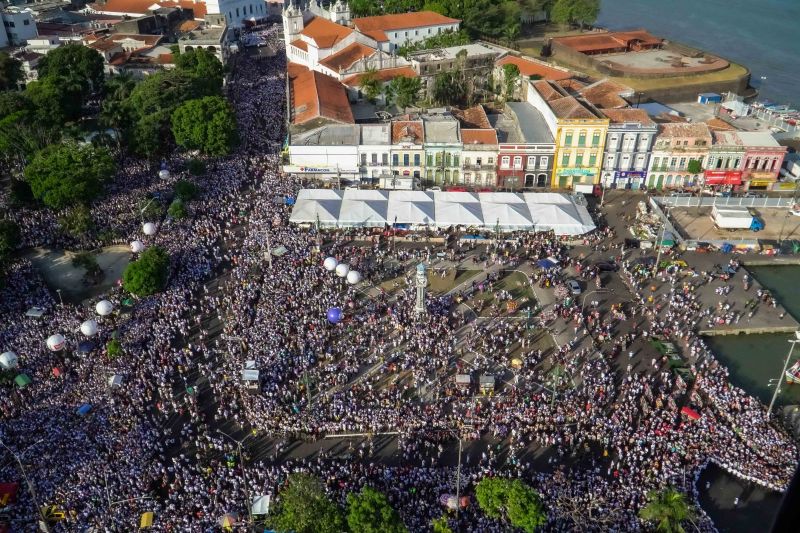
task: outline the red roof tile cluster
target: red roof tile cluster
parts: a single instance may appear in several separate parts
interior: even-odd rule
[[[491,129],[461,129],[462,141],[465,146],[477,144],[482,145],[494,145],[498,144],[498,140],[496,130],[489,128]]]
[[[521,75],[525,78],[532,76],[539,76],[543,79],[555,81],[568,79],[572,77],[570,73],[565,71],[553,68],[543,64],[525,59],[517,56],[507,55],[496,62],[496,66],[503,66],[507,64],[513,64],[518,67]]]
[[[206,4],[203,2],[196,3],[191,0],[106,0],[102,2],[97,2],[89,5],[90,8],[98,12],[113,13],[130,13],[146,15],[150,13],[150,8],[155,4],[165,8],[180,8],[192,10],[195,19],[204,19],[207,11]]]
[[[353,19],[353,24],[360,32],[379,30],[383,31],[416,28],[459,23],[460,20],[447,17],[438,13],[431,11],[420,11],[418,12],[403,13],[366,17],[362,17]]]
[[[290,63],[287,69],[290,80],[290,86],[292,107],[291,112],[293,124],[302,124],[318,118],[322,118],[342,123],[354,123],[354,119],[344,87],[338,80],[316,71],[311,71],[301,65]]]
[[[315,42],[318,48],[331,48],[335,44],[341,41],[352,33],[353,30],[345,26],[341,25],[320,17],[315,17],[306,24],[301,34],[310,38]]]
[[[578,91],[582,97],[594,105],[599,108],[624,108],[630,105],[620,94],[629,94],[634,91],[629,87],[609,80],[603,80],[587,86]]]
[[[578,52],[587,53],[595,53],[610,52],[618,49],[631,47],[637,44],[649,47],[660,45],[664,40],[652,35],[643,29],[624,32],[599,32],[586,35],[580,35],[560,37],[554,38],[553,41],[573,49]]]
[[[355,63],[361,59],[370,57],[376,53],[375,49],[356,42],[329,56],[321,60],[320,64],[336,72],[349,68]]]
[[[451,112],[461,123],[462,127],[476,129],[490,129],[492,128],[485,111],[481,105],[477,105],[463,110],[455,109]]]
[[[424,128],[421,120],[412,120],[408,121],[392,121],[392,144],[397,144],[403,142],[412,142],[416,144],[424,144]]]
[[[601,113],[611,120],[609,121],[614,124],[637,123],[647,126],[651,126],[655,124],[644,109],[628,108],[626,109],[602,109]]]
[[[301,39],[296,39],[289,44],[297,48],[306,52],[308,51],[308,46],[306,42]]]
[[[378,81],[382,83],[388,82],[397,77],[405,77],[414,78],[419,76],[411,67],[398,67],[396,68],[382,69],[375,72]],[[346,78],[342,81],[343,84],[352,87],[356,87],[360,86],[361,80],[364,73],[360,73]]]

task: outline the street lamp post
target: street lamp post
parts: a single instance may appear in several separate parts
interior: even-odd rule
[[[0,439],[0,445],[9,452],[17,463],[21,474],[25,481],[30,494],[36,507],[36,511],[39,517],[39,526],[42,531],[46,533],[50,533],[50,529],[35,491],[34,485],[31,483],[21,459],[19,455],[6,445],[4,441]]]
[[[800,330],[795,332],[795,339],[790,340],[788,341],[791,345],[785,360],[781,374],[779,375],[776,383],[776,387],[767,410],[767,417],[770,418],[772,410],[780,389],[780,380],[784,378],[790,360],[795,346],[800,340]]]
[[[662,226],[661,237],[657,240],[656,244],[657,250],[657,254],[656,261],[653,267],[652,275],[654,278],[657,274],[659,264],[662,251],[662,245],[666,230],[666,226],[668,222],[669,211],[669,207],[666,207],[664,215],[665,215],[664,221]]]
[[[243,440],[238,440],[218,428],[217,431],[218,432],[226,437],[237,445],[237,452],[242,470],[246,500],[245,504],[248,515],[248,523],[253,524],[252,510],[251,505],[252,501],[250,495],[242,452],[242,445],[252,434],[248,434]]]

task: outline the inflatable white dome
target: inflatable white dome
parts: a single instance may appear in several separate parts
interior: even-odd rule
[[[59,351],[63,349],[65,344],[65,339],[63,335],[59,334],[54,334],[49,337],[46,342],[47,345],[50,350],[55,352]]]
[[[168,170],[164,169],[163,169],[159,171],[159,178],[162,179],[168,179],[170,175],[170,173]]]
[[[356,285],[360,282],[362,278],[360,272],[353,270],[351,270],[347,275],[347,282],[352,285]]]
[[[16,353],[12,351],[8,351],[0,354],[0,367],[4,369],[12,369],[18,367],[18,357]]]
[[[143,224],[143,233],[148,236],[151,236],[155,234],[157,229],[155,224],[151,222],[150,222]]]
[[[349,271],[349,267],[346,263],[341,263],[337,265],[335,269],[336,275],[343,278],[347,276]]]
[[[138,240],[135,240],[130,243],[131,251],[134,253],[139,253],[144,250],[145,246],[142,242]]]
[[[113,305],[110,301],[106,300],[102,300],[96,304],[96,311],[98,315],[102,316],[106,316],[110,314],[113,310]]]
[[[323,267],[328,271],[334,271],[338,265],[338,261],[333,257],[328,257],[324,260],[323,264]]]
[[[89,319],[82,323],[80,327],[80,330],[83,335],[90,337],[96,334],[98,329],[97,322],[93,319]]]

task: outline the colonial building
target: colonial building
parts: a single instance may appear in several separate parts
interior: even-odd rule
[[[526,102],[506,102],[504,115],[492,115],[499,140],[498,153],[497,186],[508,189],[549,187],[555,156],[555,144],[553,136],[542,114],[533,106]]]
[[[605,152],[603,161],[602,184],[608,188],[622,188],[637,189],[643,186],[646,175],[653,144],[658,131],[657,125],[643,109],[604,109],[600,111],[610,120],[605,147]]]
[[[709,150],[707,164],[703,178],[703,185],[715,189],[719,187],[739,189],[742,184],[743,168],[745,150],[744,146],[736,131],[713,131],[712,135],[713,143]]]
[[[391,188],[417,188],[423,177],[425,169],[426,139],[426,126],[422,120],[400,120],[392,122],[391,169],[392,178],[390,182]]]
[[[743,168],[743,179],[746,183],[746,187],[750,190],[769,190],[774,186],[778,178],[788,150],[786,146],[781,146],[769,132],[737,132],[737,136],[740,138],[745,149]]]
[[[493,77],[495,85],[494,90],[498,93],[502,93],[505,87],[505,65],[516,65],[519,71],[519,77],[514,90],[514,95],[518,98],[525,100],[527,96],[528,81],[533,81],[541,79],[555,81],[570,79],[572,75],[568,70],[553,66],[538,60],[507,54],[499,58],[495,63]]]
[[[361,176],[361,183],[378,185],[382,188],[396,188],[394,187],[384,187],[385,180],[391,176],[390,153],[392,138],[392,125],[388,123],[379,123],[377,124],[364,124],[360,126],[360,143],[358,147],[359,165]]]
[[[544,80],[530,82],[527,99],[543,116],[556,142],[556,156],[551,181],[551,187],[562,189],[572,188],[576,184],[599,184],[604,147],[608,130],[609,120],[596,107],[579,97],[569,95],[565,89],[555,83]]]
[[[31,10],[26,8],[8,7],[0,11],[0,15],[3,25],[3,30],[0,30],[0,48],[12,46],[21,46],[27,43],[27,41],[38,37],[37,27]]]
[[[356,30],[380,43],[380,49],[390,52],[402,46],[415,43],[445,32],[454,32],[459,30],[460,20],[450,18],[432,11],[420,11],[416,12],[403,13],[357,18],[353,19],[353,25]]]
[[[422,117],[424,129],[425,165],[425,183],[430,184],[448,186],[461,183],[461,162],[462,143],[459,120],[443,110],[430,110],[430,112]]]
[[[409,57],[412,67],[422,79],[423,85],[428,95],[432,95],[434,78],[440,73],[455,70],[462,72],[469,85],[467,94],[484,94],[492,89],[489,84],[496,57],[506,54],[505,50],[487,43],[478,42],[466,45],[432,49],[411,53]]]
[[[193,18],[199,20],[210,20],[217,24],[226,25],[237,28],[266,17],[266,3],[262,0],[134,0],[102,0],[88,5],[86,10],[91,13],[135,17],[148,16],[163,8],[176,8],[190,12]]]
[[[327,124],[304,132],[292,135],[289,150],[290,163],[284,166],[284,171],[310,178],[342,184],[358,182],[361,177],[358,149],[360,138],[360,126],[353,124]]]
[[[704,123],[668,123],[659,125],[659,131],[654,146],[648,170],[647,186],[656,189],[675,187],[694,186],[699,184],[703,175],[703,169],[706,165],[712,139],[708,126]]]

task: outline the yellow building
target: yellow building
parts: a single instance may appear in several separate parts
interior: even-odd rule
[[[558,84],[544,80],[531,82],[526,99],[541,112],[552,133],[556,144],[556,152],[551,179],[551,188],[570,189],[576,184],[599,184],[609,121],[600,111],[587,101],[569,94]]]

